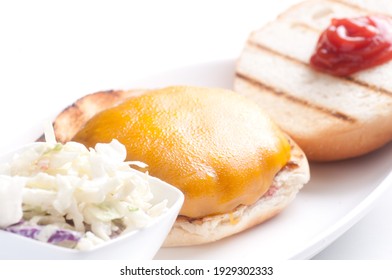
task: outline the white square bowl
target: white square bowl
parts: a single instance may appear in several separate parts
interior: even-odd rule
[[[157,178],[151,176],[147,176],[154,197],[151,202],[154,203],[167,199],[167,204],[168,210],[160,216],[154,219],[154,221],[145,228],[139,229],[123,235],[99,245],[90,250],[82,251],[62,247],[46,243],[12,233],[0,230],[0,259],[6,259],[10,260],[21,259],[37,259],[44,260],[59,259],[63,260],[72,259],[76,260],[81,259],[95,260],[100,259],[134,259],[147,260],[153,258],[163,243],[173,224],[182,206],[184,200],[184,196],[181,191],[169,184]],[[9,161],[15,152],[10,152],[0,157],[0,164]]]

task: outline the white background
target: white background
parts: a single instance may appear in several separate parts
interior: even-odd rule
[[[297,0],[266,1],[247,0],[227,1],[70,1],[0,1],[0,127],[1,131],[0,152],[5,152],[11,147],[32,141],[31,134],[39,136],[40,131],[34,126],[54,117],[56,113],[80,97],[88,93],[109,89],[120,89],[130,85],[130,81],[181,66],[230,58],[236,58],[240,53],[249,32],[260,27]],[[389,191],[366,217],[325,250],[314,258],[319,259],[392,259],[392,224],[391,220],[392,208],[392,191]]]

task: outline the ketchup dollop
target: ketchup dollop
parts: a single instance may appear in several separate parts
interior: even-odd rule
[[[364,17],[332,19],[331,24],[321,35],[318,41],[316,49],[310,60],[310,64],[314,69],[334,75],[339,76],[347,76],[364,69],[370,68],[384,63],[392,59],[392,20],[384,16],[364,16]]]

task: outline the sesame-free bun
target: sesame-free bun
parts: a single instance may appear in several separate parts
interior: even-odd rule
[[[309,60],[314,51],[320,34],[330,23],[331,18],[356,17],[375,13],[371,10],[381,11],[378,1],[340,0],[315,0],[301,3],[292,7],[277,18],[260,29],[251,33],[236,66],[235,90],[253,100],[261,106],[285,132],[289,134],[304,151],[310,161],[328,161],[345,159],[363,155],[380,147],[392,140],[392,81],[390,77],[392,62],[358,72],[348,77],[338,77],[318,72],[309,67]],[[392,14],[392,2],[380,1],[384,4],[382,12]]]
[[[179,188],[185,195],[184,205],[174,226],[166,241],[164,246],[183,246],[211,242],[234,234],[256,225],[277,214],[293,199],[299,190],[309,179],[309,169],[306,157],[300,148],[272,122],[257,104],[238,94],[229,90],[193,87],[170,87],[151,91],[129,91],[97,93],[82,98],[62,112],[54,122],[55,133],[59,141],[66,142],[72,140],[90,146],[116,138],[126,146],[129,160],[137,160],[147,163],[149,173]]]

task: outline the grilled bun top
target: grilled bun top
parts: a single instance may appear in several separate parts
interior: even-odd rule
[[[366,154],[388,143],[392,138],[392,80],[390,76],[392,68],[392,61],[356,73],[346,77],[338,77],[315,71],[309,66],[309,61],[315,49],[319,36],[328,26],[333,18],[350,18],[377,14],[378,11],[392,17],[392,1],[354,0],[313,0],[300,3],[290,8],[276,19],[250,34],[236,66],[235,91],[252,99],[260,105],[273,119],[304,151],[308,159],[315,161],[328,161],[346,159]]]
[[[92,148],[97,142],[108,142],[115,138],[126,146],[129,160],[136,160],[148,163],[148,173],[168,182],[182,190],[185,195],[185,202],[180,214],[192,218],[198,218],[216,214],[229,213],[240,205],[251,205],[266,193],[276,175],[290,158],[290,145],[286,137],[270,119],[256,104],[229,90],[192,87],[171,87],[147,92],[138,96],[132,97],[120,104],[96,114],[84,126],[72,139]]]

